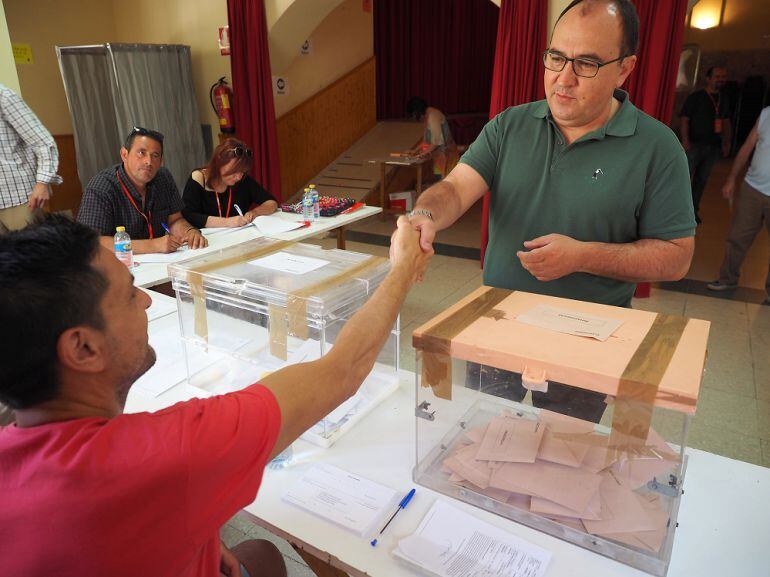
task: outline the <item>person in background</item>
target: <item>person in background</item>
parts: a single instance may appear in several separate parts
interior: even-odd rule
[[[727,77],[727,69],[720,67],[711,67],[706,74],[707,84],[705,88],[694,92],[687,97],[680,114],[681,120],[681,135],[682,143],[687,155],[692,183],[692,198],[697,224],[701,222],[699,211],[700,202],[712,168],[721,155],[725,157],[729,155],[731,138],[730,107],[727,97],[721,93]]]
[[[0,386],[0,400],[16,410],[16,424],[0,428],[0,538],[3,575],[136,577],[143,576],[216,577],[221,572],[229,576],[274,577],[287,575],[283,559],[275,547],[263,541],[250,541],[231,552],[219,541],[220,526],[256,498],[267,463],[323,417],[355,393],[372,368],[389,334],[409,289],[425,269],[431,257],[419,248],[417,231],[402,216],[392,244],[391,269],[367,302],[345,323],[328,353],[316,361],[295,364],[271,373],[242,391],[179,403],[154,413],[123,413],[131,385],[155,363],[156,355],[148,340],[149,295],[134,285],[131,273],[99,241],[95,230],[59,216],[0,237]]]
[[[429,106],[426,100],[418,96],[414,96],[407,101],[406,109],[407,115],[413,119],[423,123],[424,129],[422,141],[415,152],[427,155],[432,155],[435,175],[445,177],[447,166],[447,154],[455,149],[455,144],[445,115],[437,108]]]
[[[722,188],[722,193],[732,206],[734,198],[737,203],[732,218],[719,278],[706,286],[713,291],[723,291],[737,288],[741,266],[746,255],[763,224],[770,233],[770,106],[763,109],[756,123],[736,156],[730,173]],[[739,197],[735,199],[736,181],[754,152],[747,174],[741,184]],[[770,263],[768,263],[768,273],[765,284],[766,296],[764,304],[770,304]]]
[[[182,215],[183,204],[176,184],[170,172],[162,166],[164,136],[159,132],[141,127],[134,127],[128,135],[120,153],[122,162],[106,169],[97,174],[89,181],[82,198],[77,220],[100,232],[102,245],[112,250],[116,226],[124,226],[132,241],[134,254],[159,253],[172,253],[185,243],[192,249],[207,247],[208,243],[201,231],[189,223]]]
[[[196,169],[192,172],[185,186],[182,197],[184,206],[182,214],[192,225],[200,228],[209,227],[239,227],[248,224],[257,216],[271,214],[277,210],[278,204],[273,196],[248,174],[253,164],[253,151],[242,142],[233,138],[228,138],[216,147],[207,166]],[[236,204],[243,212],[243,217],[237,213]]]
[[[32,222],[36,212],[45,207],[51,195],[50,184],[61,184],[62,178],[57,174],[58,162],[58,150],[53,137],[18,94],[0,83],[0,233],[20,229]]]

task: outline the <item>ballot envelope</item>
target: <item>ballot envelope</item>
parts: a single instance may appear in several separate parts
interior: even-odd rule
[[[416,361],[416,464],[413,474],[417,483],[578,545],[654,575],[665,576],[670,559],[685,476],[688,426],[695,411],[704,367],[709,328],[707,321],[521,292],[482,287],[412,332]]]
[[[187,386],[193,395],[203,397],[239,390],[286,366],[318,359],[332,348],[346,321],[359,310],[386,276],[390,267],[388,259],[344,250],[325,250],[318,246],[261,238],[170,265],[169,270],[177,301],[181,334],[187,362]],[[357,393],[304,434],[302,438],[321,446],[328,446],[398,387],[399,323],[397,319],[373,368]]]

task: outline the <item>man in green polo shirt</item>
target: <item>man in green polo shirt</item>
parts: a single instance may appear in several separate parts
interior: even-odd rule
[[[695,225],[686,155],[672,130],[635,108],[620,87],[635,67],[639,21],[631,0],[575,0],[565,9],[554,28],[549,49],[543,54],[546,100],[510,108],[493,118],[447,178],[422,194],[411,216],[411,223],[420,230],[423,249],[429,250],[437,231],[448,227],[489,190],[490,194],[489,242],[484,263],[485,285],[628,307],[637,281],[679,280],[686,274],[693,254]],[[603,396],[551,383],[548,394],[532,392],[534,404],[598,422],[604,410]],[[520,401],[526,392],[511,374],[490,370],[490,392]]]

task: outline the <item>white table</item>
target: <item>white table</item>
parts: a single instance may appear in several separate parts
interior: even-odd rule
[[[333,230],[338,230],[338,247],[344,249],[344,232],[346,226],[379,213],[383,209],[373,206],[364,206],[351,213],[338,215],[334,217],[323,217],[313,222],[309,226],[270,236],[269,238],[280,240],[297,241],[306,239]],[[185,254],[185,258],[191,258],[235,245],[264,236],[254,226],[250,226],[234,231],[223,231],[207,236],[210,245],[204,249],[198,249]],[[133,270],[136,286],[143,287],[151,287],[169,281],[169,277],[167,269],[169,263],[142,263]],[[290,213],[278,212],[274,216],[291,222],[301,220],[300,215]]]
[[[503,518],[442,495],[418,485],[415,497],[384,535],[376,549],[372,549],[367,541],[281,501],[282,493],[319,459],[405,492],[413,485],[411,474],[415,459],[414,376],[403,371],[401,387],[331,448],[320,450],[303,441],[294,443],[295,454],[313,453],[297,464],[279,471],[267,470],[256,501],[245,508],[259,524],[319,558],[352,574],[387,577],[420,575],[389,555],[397,540],[413,532],[435,499],[445,499],[457,507],[551,551],[553,557],[547,576],[592,577],[603,576],[642,577],[645,573]],[[689,461],[669,577],[767,577],[770,546],[770,470],[690,448]],[[157,398],[149,398],[134,390],[128,395],[127,412],[159,409],[189,397],[183,384],[178,384]],[[150,322],[150,332],[179,324],[175,312]],[[152,376],[163,380],[163,373]],[[157,299],[170,298],[158,294]]]

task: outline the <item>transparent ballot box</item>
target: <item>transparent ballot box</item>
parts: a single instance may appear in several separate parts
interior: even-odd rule
[[[709,322],[514,291],[482,287],[414,331],[412,340],[417,354],[415,482],[660,577],[667,574],[686,469],[685,449],[689,424],[696,407],[706,353]]]
[[[387,259],[343,250],[325,250],[316,246],[261,238],[169,266],[169,270],[177,300],[182,338],[186,356],[189,391],[196,396],[209,396],[241,389],[288,365],[316,360],[330,350],[344,324],[362,306],[384,278],[390,267]],[[398,319],[371,372],[357,393],[301,437],[320,446],[328,446],[398,387],[399,324]]]

